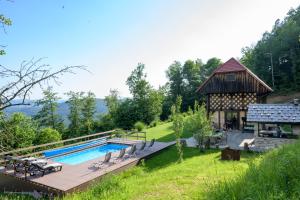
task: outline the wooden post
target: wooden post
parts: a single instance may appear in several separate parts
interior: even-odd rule
[[[207,115],[207,119],[209,117],[210,109],[210,94],[207,94],[206,97],[206,103]]]

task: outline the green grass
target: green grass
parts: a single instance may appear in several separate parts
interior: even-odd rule
[[[174,141],[175,139],[174,131],[172,129],[172,122],[167,122],[169,123],[164,123],[152,128],[147,129],[145,130],[147,135],[147,140],[150,140],[154,138],[158,141],[163,142],[167,142]],[[182,137],[183,138],[187,138],[192,137],[192,134],[187,132],[183,132]]]
[[[126,199],[170,199],[174,200],[191,199],[205,199],[205,194],[209,189],[212,184],[224,179],[228,180],[233,178],[247,169],[249,162],[256,158],[257,154],[243,154],[241,162],[231,161],[220,161],[220,152],[216,150],[210,150],[205,153],[200,153],[196,148],[184,148],[184,162],[179,164],[177,161],[177,152],[174,146],[154,157],[145,161],[142,165],[134,167],[118,175],[111,175],[106,178],[88,190],[84,192],[77,193],[66,197],[67,200],[85,199],[89,200],[96,199],[109,199],[113,200]]]
[[[300,142],[294,143],[296,144],[287,145],[272,151],[263,156],[263,157],[260,163],[250,165],[248,170],[233,181],[228,181],[216,184],[210,192],[211,199],[222,200],[240,199],[273,200],[287,200],[300,199]]]

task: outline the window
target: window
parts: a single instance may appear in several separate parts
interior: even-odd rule
[[[231,73],[232,74],[226,74],[225,76],[225,80],[228,81],[235,81],[236,79],[236,75]]]

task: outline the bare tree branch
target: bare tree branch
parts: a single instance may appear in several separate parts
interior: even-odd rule
[[[12,106],[21,105],[27,105],[26,100],[28,97],[31,90],[36,86],[42,87],[44,85],[49,85],[49,81],[53,81],[54,83],[59,84],[58,80],[61,75],[68,73],[75,74],[75,70],[80,69],[88,71],[86,67],[81,65],[75,66],[67,66],[63,67],[56,71],[53,71],[49,65],[45,64],[40,64],[43,58],[41,58],[36,60],[32,59],[29,61],[23,61],[20,66],[19,70],[13,70],[6,67],[0,65],[0,77],[3,79],[7,79],[8,83],[0,87],[0,111]],[[17,98],[21,99],[21,102],[13,103],[13,100],[19,99]]]

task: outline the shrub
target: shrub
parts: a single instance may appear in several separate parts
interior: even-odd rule
[[[184,123],[184,128],[185,132],[189,132],[194,134],[194,137],[201,151],[203,151],[204,139],[206,136],[210,136],[212,133],[212,131],[211,122],[209,118],[207,118],[207,113],[204,106],[200,106],[196,103],[195,102],[194,113],[194,114],[190,116],[188,116]]]
[[[142,122],[139,121],[134,124],[134,128],[138,131],[142,131],[145,127],[145,124]]]
[[[37,133],[36,144],[44,144],[54,142],[62,140],[60,139],[62,138],[60,133],[54,129],[50,128],[45,128],[41,130],[40,130],[38,134]]]

